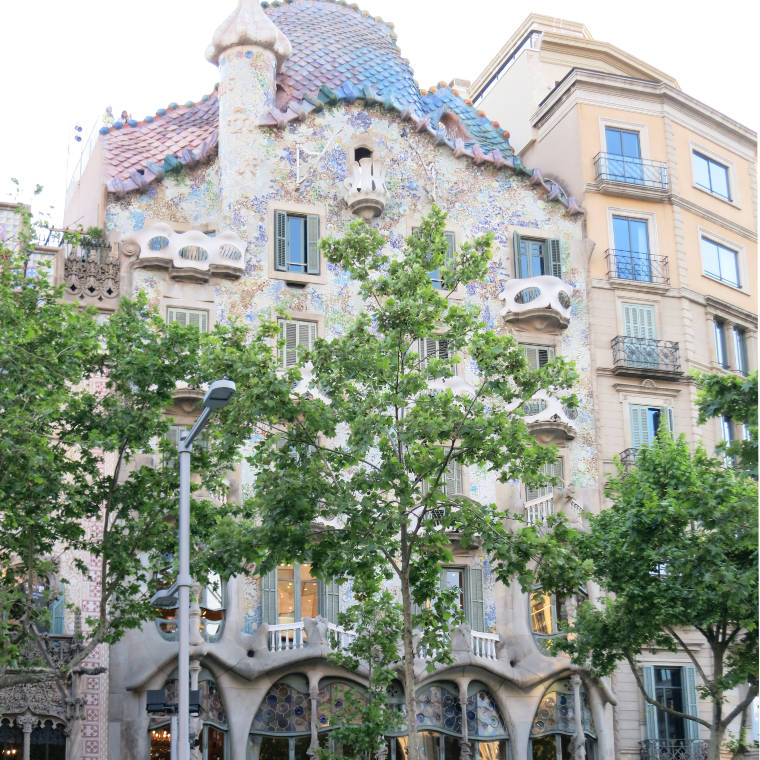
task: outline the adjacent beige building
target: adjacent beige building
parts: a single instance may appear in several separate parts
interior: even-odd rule
[[[712,451],[718,442],[745,435],[743,428],[724,418],[697,425],[692,370],[746,373],[757,366],[757,134],[683,92],[673,78],[609,44],[595,40],[583,24],[531,14],[468,89],[475,106],[510,126],[512,145],[527,165],[552,167],[550,178],[559,181],[585,210],[586,235],[589,242],[588,279],[591,355],[601,487],[616,455],[632,464],[638,447],[650,441],[661,423]],[[638,755],[640,743],[674,739],[679,728],[658,729],[645,719],[642,700],[616,710],[617,754]],[[687,670],[669,654],[651,657],[654,672],[680,678]],[[621,669],[612,681],[619,694],[634,684],[629,670]],[[534,172],[535,184],[548,178]]]

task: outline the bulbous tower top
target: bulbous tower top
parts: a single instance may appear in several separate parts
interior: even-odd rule
[[[239,0],[238,6],[228,18],[218,27],[206,52],[206,58],[217,66],[223,51],[236,46],[254,46],[272,51],[276,57],[278,70],[291,53],[291,45],[288,39],[266,15],[258,0]]]

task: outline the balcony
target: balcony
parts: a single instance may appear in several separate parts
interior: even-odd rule
[[[640,760],[707,760],[709,745],[708,741],[688,739],[678,740],[669,740],[652,739],[640,741]]]
[[[506,302],[501,314],[507,322],[518,322],[539,330],[549,328],[564,329],[569,325],[571,305],[570,287],[558,277],[544,275],[528,278],[506,280],[504,289],[499,298]]]
[[[349,166],[349,176],[343,181],[346,188],[345,200],[352,213],[368,221],[380,215],[384,209],[388,199],[388,194],[385,184],[387,166],[382,160],[371,157],[365,157],[356,162],[352,162]]]
[[[124,236],[120,244],[120,249],[125,256],[136,256],[135,266],[166,269],[172,279],[199,282],[206,282],[213,276],[236,280],[244,274],[245,265],[243,253],[246,247],[245,242],[230,230],[213,236],[194,230],[180,233],[176,232],[166,223],[158,222]]]
[[[679,343],[675,342],[627,336],[616,336],[611,343],[613,358],[613,372],[618,375],[676,378],[683,374],[680,366]]]
[[[607,249],[605,256],[607,263],[608,278],[612,280],[624,280],[661,285],[670,285],[668,257],[652,256],[649,252],[640,252],[617,249]]]
[[[103,240],[89,240],[83,239],[77,243],[63,242],[64,265],[63,272],[66,293],[75,299],[95,301],[101,304],[117,304],[120,290],[120,261],[118,253],[112,251],[110,245]]]
[[[619,454],[621,465],[628,471],[634,467],[637,455],[638,455],[638,447],[633,447],[622,450]]]
[[[455,626],[451,633],[451,650],[455,657],[459,653],[466,655],[471,655],[478,658],[494,661],[498,659],[497,647],[500,640],[499,633],[482,632],[472,630],[468,624]],[[438,651],[418,645],[416,652],[416,658],[423,660],[434,660]]]
[[[545,523],[548,517],[555,514],[555,507],[553,494],[531,501],[525,503],[525,519],[528,525],[536,525]]]
[[[532,434],[543,444],[559,443],[575,439],[577,430],[573,420],[577,414],[576,410],[567,408],[557,399],[548,395],[543,391],[538,391],[531,400],[522,404],[521,411]]]
[[[600,152],[594,157],[595,178],[599,191],[626,196],[664,199],[669,189],[669,181],[667,163]]]

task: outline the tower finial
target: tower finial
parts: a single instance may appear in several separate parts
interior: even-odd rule
[[[217,29],[213,36],[211,45],[207,49],[206,58],[217,66],[221,55],[227,49],[237,46],[255,46],[271,50],[276,57],[278,70],[291,51],[291,45],[287,38],[266,15],[258,0],[239,0],[238,7]]]

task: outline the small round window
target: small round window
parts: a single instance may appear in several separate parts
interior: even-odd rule
[[[180,249],[178,253],[179,257],[185,260],[190,261],[204,262],[208,260],[208,252],[200,246],[191,245],[189,246],[185,246]]]
[[[515,297],[515,302],[519,304],[526,304],[532,302],[540,296],[541,292],[539,288],[535,287],[528,287],[518,292]]]
[[[168,238],[164,236],[157,236],[150,239],[148,243],[148,248],[152,251],[160,251],[168,247],[170,242]]]

